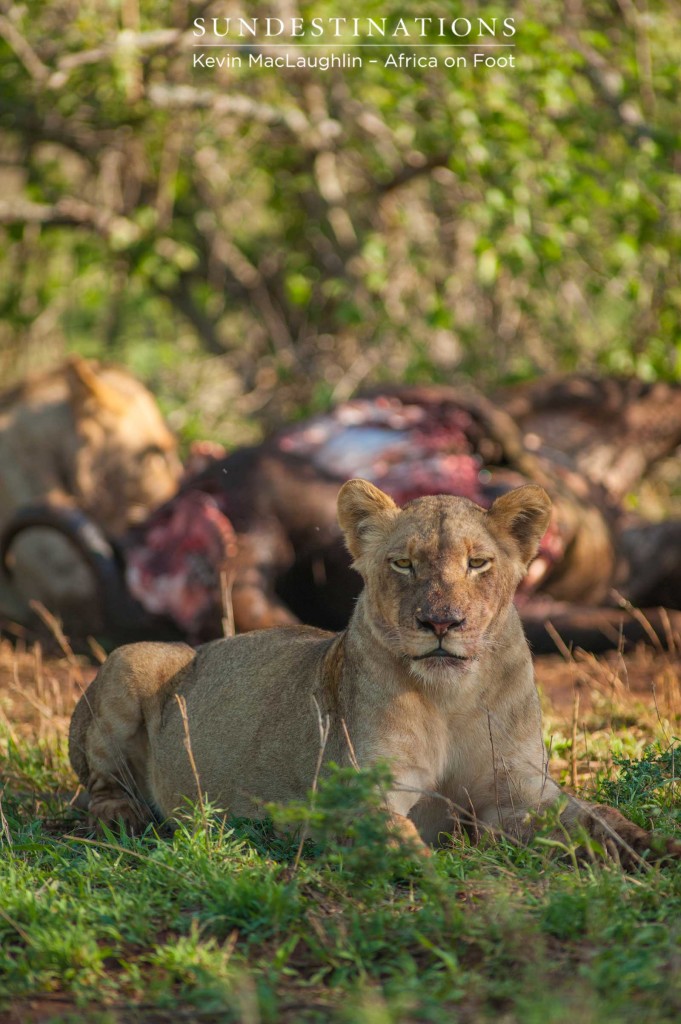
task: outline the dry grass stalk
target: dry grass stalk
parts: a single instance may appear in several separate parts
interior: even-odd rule
[[[659,612],[665,633],[665,639],[668,650],[673,657],[678,653],[678,637],[673,630],[667,608],[661,607]]]
[[[186,749],[197,790],[197,802],[200,809],[202,822],[205,826],[207,820],[206,815],[205,804],[201,790],[200,779],[192,748],[186,702],[185,696],[179,694],[175,694],[175,699],[178,705],[183,722],[184,736],[184,745]]]
[[[330,717],[328,713],[323,718],[320,707],[314,695],[312,699],[314,703],[317,715],[319,734],[319,750],[314,774],[311,787],[313,794],[317,791],[319,777],[321,770],[325,751],[330,731]],[[304,823],[301,833],[299,844],[292,869],[293,873],[297,872],[302,854],[304,844],[308,836],[308,828],[307,823]]]
[[[558,632],[550,621],[547,621],[545,625],[545,629],[566,661],[570,663],[572,662],[572,652],[567,646]]]
[[[40,725],[42,725],[44,719],[52,719],[53,713],[51,708],[37,697],[30,693],[25,686],[18,685],[13,685],[9,689],[18,694],[34,708],[38,712]]]
[[[651,691],[658,723],[668,746],[671,745],[671,742],[661,715],[657,697],[657,691],[654,679],[651,683]]]
[[[11,742],[15,746],[17,746],[19,742],[19,738],[10,721],[6,713],[2,707],[0,707],[0,722]]]
[[[39,700],[44,703],[45,691],[45,681],[43,671],[43,666],[42,647],[39,641],[36,641],[33,647],[34,672],[36,693]]]
[[[593,781],[593,776],[592,771],[591,760],[588,749],[588,741],[585,723],[582,723],[582,733],[584,741],[586,764],[586,769],[588,773],[588,784],[591,785]]]
[[[50,705],[53,710],[53,714],[58,718],[63,718],[66,714],[64,703],[64,696],[57,680],[54,675],[50,673],[46,678],[50,685],[51,692]]]
[[[107,653],[94,637],[88,635],[87,642],[91,652],[96,661],[101,665],[106,661]]]
[[[228,572],[225,568],[220,571],[220,577],[221,599],[223,612],[222,623],[223,636],[228,637],[233,637],[236,633],[232,596],[235,575],[233,571]]]
[[[577,686],[574,687],[573,705],[571,727],[571,747],[570,770],[571,783],[572,787],[576,789],[577,785],[577,758],[576,754],[577,746],[578,717],[579,711],[580,695]]]
[[[41,619],[55,639],[71,668],[79,686],[84,690],[84,680],[79,663],[65,635],[58,619],[39,601],[32,600],[29,605]]]
[[[637,608],[614,588],[610,593],[614,596],[621,608],[627,611],[642,627],[658,652],[663,653],[664,647],[657,633],[647,618],[640,609]]]
[[[488,708],[487,712],[489,736],[490,740],[492,753],[492,764],[494,780],[495,798],[499,823],[501,824],[502,818],[499,794],[498,784],[497,763],[496,759],[492,728],[491,714]]]
[[[350,762],[352,766],[358,772],[361,770],[351,738],[344,718],[341,719],[341,724],[348,747]]]
[[[3,837],[8,846],[12,847],[13,842],[8,823],[3,810],[1,798],[0,800],[0,841],[2,841]]]
[[[26,944],[29,949],[32,944],[32,939],[30,935],[0,907],[0,916],[19,936]]]

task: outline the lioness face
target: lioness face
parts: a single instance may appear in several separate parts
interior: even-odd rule
[[[81,441],[77,457],[76,482],[77,496],[82,506],[111,534],[120,534],[129,526],[146,518],[150,510],[172,497],[178,486],[182,470],[175,440],[165,424],[155,400],[145,387],[124,371],[113,368],[101,368],[77,359],[68,368],[76,431]]]
[[[472,667],[484,649],[493,646],[496,629],[505,622],[505,614],[517,586],[535,554],[550,517],[550,500],[542,489],[533,485],[523,486],[498,499],[488,512],[465,498],[441,495],[416,499],[400,510],[387,495],[365,481],[353,480],[344,486],[339,494],[338,513],[355,566],[364,578],[370,626],[377,643],[388,648],[408,665],[413,675],[426,682],[443,681]]]

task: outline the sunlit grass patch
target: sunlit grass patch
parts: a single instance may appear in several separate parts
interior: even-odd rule
[[[383,771],[334,770],[306,800],[270,809],[272,816],[258,821],[225,818],[209,806],[187,807],[174,829],[152,825],[141,838],[113,831],[94,837],[81,812],[70,804],[76,785],[59,735],[6,737],[0,747],[0,1006],[21,1008],[37,996],[54,1002],[53,1019],[124,1020],[328,1021],[406,1024],[447,1020],[572,1023],[676,1021],[681,1011],[677,964],[681,950],[681,867],[674,864],[624,874],[616,865],[589,859],[576,841],[559,848],[541,842],[556,824],[547,820],[536,841],[526,848],[507,838],[487,838],[475,845],[464,832],[426,862],[407,848],[389,842],[380,794],[388,779]],[[658,715],[653,706],[633,721],[630,702],[598,707],[575,730],[563,719],[552,747],[554,761],[564,760],[569,777],[573,738],[577,737],[578,782],[589,798],[610,802],[639,823],[675,835],[681,811],[672,707]]]

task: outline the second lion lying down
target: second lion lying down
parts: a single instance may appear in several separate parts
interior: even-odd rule
[[[539,705],[530,654],[512,598],[548,524],[551,504],[542,488],[527,484],[499,498],[487,512],[467,499],[448,496],[421,497],[402,508],[366,480],[352,480],[343,486],[338,497],[338,518],[364,587],[347,630],[337,635],[302,626],[265,630],[209,643],[196,651],[182,644],[140,643],[121,648],[111,655],[74,711],[70,736],[70,760],[89,795],[91,817],[140,829],[155,814],[170,816],[200,789],[212,803],[236,815],[259,816],[263,803],[302,798],[312,783],[319,751],[318,713],[330,716],[326,759],[346,765],[352,756],[347,736],[362,767],[382,758],[390,763],[395,783],[386,799],[395,831],[432,844],[456,827],[450,807],[461,808],[461,821],[529,838],[532,816],[558,801],[562,791],[548,776]],[[617,838],[625,860],[650,847],[650,835],[612,809],[570,799],[561,819],[568,829],[584,828],[606,846]],[[184,701],[195,767],[185,744]],[[665,851],[677,855],[681,846],[667,841]],[[449,803],[426,794],[440,793]]]

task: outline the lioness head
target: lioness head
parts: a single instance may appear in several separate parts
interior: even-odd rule
[[[133,523],[145,518],[149,511],[171,497],[177,489],[182,469],[177,452],[177,443],[165,424],[155,400],[149,391],[126,371],[111,367],[106,367],[75,357],[65,367],[76,431],[80,442],[77,454],[73,488],[80,503],[110,534],[117,535]]]
[[[338,496],[338,518],[351,554],[365,584],[364,608],[374,639],[406,662],[414,675],[428,682],[445,678],[447,673],[469,668],[486,648],[493,647],[496,630],[505,623],[507,609],[549,523],[551,504],[547,493],[537,485],[522,486],[497,499],[487,512],[468,499],[446,495],[422,497],[398,508],[391,498],[367,481],[355,479],[345,483]]]

